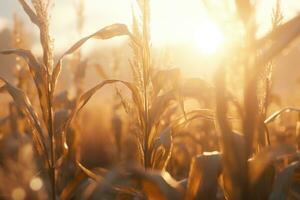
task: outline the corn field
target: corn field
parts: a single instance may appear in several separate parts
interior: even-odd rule
[[[242,35],[236,44],[231,44],[214,59],[219,59],[211,80],[201,77],[187,78],[176,64],[169,65],[168,48],[164,55],[157,55],[152,43],[153,27],[151,0],[132,0],[131,24],[116,23],[101,27],[94,27],[96,31],[85,35],[84,26],[87,21],[100,19],[88,19],[85,14],[85,0],[67,1],[77,15],[73,20],[79,40],[61,53],[54,48],[55,36],[50,32],[52,23],[61,23],[51,21],[53,7],[57,6],[54,0],[17,0],[27,18],[20,17],[17,13],[13,15],[8,47],[3,48],[0,43],[0,69],[6,69],[4,58],[12,59],[13,77],[0,75],[0,199],[22,200],[27,199],[75,200],[79,199],[156,200],[248,200],[269,200],[300,199],[300,106],[297,102],[297,93],[287,97],[276,94],[274,77],[279,67],[277,60],[299,44],[300,26],[300,14],[286,20],[282,9],[285,1],[277,1],[272,11],[270,31],[260,37],[258,33],[259,27],[255,17],[257,7],[253,0],[233,0],[234,12],[230,14],[225,6],[223,12],[233,16],[230,24],[239,24]],[[101,47],[98,51],[86,56],[81,48],[88,43],[97,45],[105,40],[121,39],[125,40],[124,47],[110,50]],[[211,0],[203,0],[202,4],[214,23],[223,25]],[[97,84],[90,84],[88,76],[92,72],[97,78]],[[41,51],[37,54],[32,47],[35,39]],[[38,35],[31,34],[31,29],[38,29]],[[288,104],[292,96],[296,103]],[[296,72],[288,71],[289,77]],[[110,63],[108,68],[102,63]],[[61,33],[60,37],[69,37]],[[203,44],[206,38],[200,38]],[[206,48],[212,47],[212,42]],[[0,11],[6,10],[1,6]]]

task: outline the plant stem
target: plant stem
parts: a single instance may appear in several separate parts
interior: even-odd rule
[[[52,103],[52,92],[50,86],[48,89],[47,99],[48,103],[48,131],[50,138],[50,157],[51,161],[50,174],[52,189],[52,200],[56,200],[56,186],[55,167],[55,163],[56,159],[55,152],[55,136],[53,126],[53,122]],[[48,84],[50,75],[48,73]]]
[[[51,140],[50,144],[51,158],[51,174],[52,192],[52,199],[55,200],[56,198],[56,186],[55,169],[55,138],[53,130],[52,121],[52,111],[50,111],[51,114],[49,114],[49,124],[47,125],[50,125],[49,130]],[[51,106],[51,103],[50,104]],[[51,110],[51,107],[50,108]]]
[[[142,13],[143,13],[143,44],[142,53],[143,73],[143,82],[144,102],[144,123],[145,121],[144,128],[144,165],[145,169],[151,166],[150,156],[151,152],[149,152],[149,147],[148,149],[149,141],[150,128],[149,125],[149,120],[148,99],[148,95],[147,90],[149,78],[150,59],[149,38],[149,1],[145,0]]]

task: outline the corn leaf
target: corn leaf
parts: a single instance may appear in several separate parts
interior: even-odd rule
[[[49,160],[48,157],[48,152],[47,152],[45,140],[43,131],[40,124],[37,114],[35,113],[33,108],[28,98],[25,94],[24,92],[17,88],[12,85],[4,79],[0,77],[0,80],[4,82],[4,86],[1,87],[6,90],[13,99],[16,104],[18,107],[24,114],[27,118],[29,122],[29,124],[33,129],[32,133],[33,135],[33,140],[35,143],[35,147],[40,155],[45,158],[46,162],[50,161]]]
[[[152,145],[150,149],[152,154],[151,157],[152,165],[154,169],[164,170],[166,167],[170,159],[172,151],[173,146],[172,135],[172,130],[170,127],[166,127],[160,134],[159,137],[155,139],[153,143],[151,143]]]
[[[87,176],[84,172],[80,170],[71,181],[68,182],[68,183],[63,189],[60,195],[60,199],[63,200],[67,200],[71,199],[75,196],[76,190],[83,182],[85,179],[86,181]]]
[[[253,184],[258,180],[260,176],[270,164],[276,160],[277,158],[291,154],[296,152],[295,148],[288,145],[277,145],[279,146],[274,146],[268,147],[264,149],[253,157],[249,162],[249,167],[250,183]]]
[[[296,112],[300,112],[300,109],[291,107],[287,107],[285,108],[284,108],[280,110],[275,112],[264,121],[265,124],[267,124],[274,121],[275,119],[283,113],[286,112],[293,112],[291,111]]]
[[[299,161],[295,161],[282,170],[278,175],[275,181],[273,188],[273,190],[269,198],[271,200],[281,200],[290,199],[287,197],[289,197],[288,195],[291,183],[291,180],[294,174],[295,170],[300,168],[300,163]]]
[[[61,132],[65,132],[66,130],[69,126],[75,116],[88,102],[95,94],[95,93],[106,85],[112,84],[115,83],[120,83],[127,87],[130,91],[131,91],[133,100],[141,110],[141,98],[136,87],[136,86],[129,82],[118,80],[106,80],[98,84],[94,87],[84,93],[80,96],[75,104],[71,110],[71,112],[68,118],[65,123],[61,126]]]
[[[218,182],[218,178],[221,172],[221,155],[218,153],[210,153],[212,154],[201,155],[194,158],[191,163],[190,168],[188,179],[187,188],[185,198],[186,200],[191,199],[206,199],[208,200],[213,199],[217,199],[216,195],[217,193]]]
[[[26,13],[30,19],[32,23],[36,24],[38,27],[40,23],[39,22],[38,18],[36,14],[27,3],[25,0],[19,0],[20,4],[21,4],[23,9]]]
[[[77,162],[77,166],[89,177],[94,180],[94,181],[99,182],[102,180],[102,177],[96,174],[82,165],[80,162]]]
[[[53,89],[54,89],[61,70],[62,65],[62,61],[65,56],[73,53],[74,52],[90,39],[94,38],[95,39],[109,39],[118,36],[126,35],[130,35],[130,33],[126,25],[117,23],[109,26],[107,26],[92,34],[88,36],[83,38],[77,42],[64,53],[59,59],[53,71],[52,81],[51,85]]]
[[[35,83],[36,88],[38,92],[40,104],[42,110],[44,122],[47,123],[48,118],[47,97],[47,89],[46,82],[45,78],[47,77],[47,73],[46,72],[45,67],[40,64],[30,50],[20,49],[9,49],[7,50],[2,50],[1,49],[0,54],[8,54],[6,55],[13,54],[19,56],[25,59],[25,60],[29,67],[30,72]]]

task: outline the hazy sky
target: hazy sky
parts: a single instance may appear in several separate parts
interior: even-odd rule
[[[208,19],[207,15],[201,4],[201,0],[152,0],[152,6],[153,36],[153,40],[159,42],[164,40],[175,41],[180,41],[189,38],[190,31],[202,22]],[[103,26],[118,22],[123,23],[130,24],[131,18],[131,7],[133,0],[86,0],[86,7],[85,16],[86,20],[84,32],[84,35],[95,31]],[[59,50],[66,49],[66,47],[76,41],[79,37],[76,33],[76,19],[74,9],[74,0],[56,0],[52,15],[51,31],[55,42],[55,47]],[[33,26],[29,26],[29,21],[18,4],[16,0],[0,0],[0,29],[6,26],[11,26],[11,19],[13,12],[17,12],[20,16],[24,18],[24,21],[28,26],[29,31]],[[261,27],[261,32],[264,32],[269,26],[271,11],[276,0],[255,0],[259,3],[257,15],[258,21]],[[300,0],[282,0],[282,9],[286,19],[288,19],[300,10]],[[222,0],[211,0],[218,3]]]

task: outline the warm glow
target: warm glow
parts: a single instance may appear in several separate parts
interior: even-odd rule
[[[216,52],[220,47],[222,45],[223,41],[224,40],[223,35],[219,29],[213,24],[208,22],[207,22],[202,25],[199,28],[196,32],[195,34],[195,38],[196,44],[200,51],[204,54],[212,54]]]
[[[204,8],[199,1],[193,0],[188,2],[176,0],[167,0],[162,3],[158,0],[154,0],[152,3],[152,21],[151,28],[152,40],[153,44],[157,46],[161,46],[165,44],[173,44],[178,45],[178,44],[192,47],[192,48],[196,47],[201,54],[205,55],[209,55],[213,54],[223,45],[224,35],[216,24],[213,23],[210,17],[207,13]],[[172,9],[169,8],[169,5],[172,5]]]

